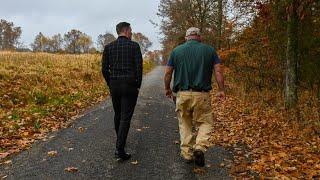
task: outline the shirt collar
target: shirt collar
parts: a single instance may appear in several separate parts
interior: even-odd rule
[[[119,37],[118,35],[118,39],[130,39],[128,37],[120,35]]]
[[[187,41],[185,42],[187,43],[200,43],[200,41],[192,39]]]

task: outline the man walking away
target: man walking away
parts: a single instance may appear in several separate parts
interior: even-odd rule
[[[208,150],[210,144],[209,139],[212,132],[213,118],[210,95],[212,74],[214,69],[219,88],[219,92],[217,94],[221,100],[225,98],[223,74],[222,73],[221,62],[213,47],[202,43],[201,44],[200,29],[193,27],[187,30],[186,35],[186,42],[173,50],[171,54],[167,65],[164,79],[165,81],[165,93],[168,98],[173,98],[172,91],[177,93],[176,108],[179,124],[181,147],[181,156],[188,162],[195,162],[196,165],[202,167],[205,165],[204,153]],[[192,128],[193,124],[199,129],[195,137],[193,137]],[[173,90],[171,90],[170,85],[173,72],[174,72]]]
[[[115,157],[119,160],[127,160],[131,158],[130,154],[125,152],[125,146],[128,133],[130,126],[131,119],[133,115],[142,79],[142,55],[138,43],[131,41],[132,34],[132,30],[129,23],[125,22],[121,22],[115,27],[118,35],[118,39],[105,46],[102,59],[102,72],[105,79],[110,90],[115,115],[114,118],[114,124],[117,137]]]

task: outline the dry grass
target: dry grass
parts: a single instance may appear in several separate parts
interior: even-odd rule
[[[54,131],[62,127],[66,127],[70,119],[74,117],[85,109],[94,104],[105,99],[108,95],[108,91],[101,73],[101,55],[96,54],[72,55],[65,55],[41,53],[30,53],[0,52],[0,158],[28,147],[35,139],[43,137],[47,132]],[[152,63],[145,63],[145,70],[149,72],[152,67]]]

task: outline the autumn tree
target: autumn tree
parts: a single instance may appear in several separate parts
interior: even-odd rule
[[[132,40],[137,42],[140,46],[141,50],[142,55],[143,54],[148,51],[148,49],[152,46],[152,42],[144,35],[143,34],[138,32],[139,33],[133,33],[132,38]]]
[[[52,37],[48,37],[44,35],[40,32],[35,38],[33,44],[32,42],[31,46],[34,52],[48,52],[55,53],[61,51],[62,51],[63,39],[61,35],[59,34],[53,35]]]
[[[222,36],[224,29],[224,20],[226,19],[223,15],[224,5],[224,1],[219,0],[219,2],[210,0],[186,0],[182,1],[170,0],[161,0],[159,6],[158,15],[162,20],[160,25],[160,29],[165,37],[162,40],[164,56],[167,57],[169,52],[175,47],[185,41],[185,33],[188,28],[193,26],[199,28],[202,34],[202,38],[204,42],[209,44],[215,47],[221,46]],[[230,39],[230,37],[226,37],[226,39]],[[218,12],[218,5],[220,10]],[[219,32],[217,29],[219,26]]]
[[[116,40],[115,36],[112,34],[108,32],[104,33],[106,34],[100,34],[97,39],[97,45],[99,50],[102,51],[105,45],[106,45],[115,40]]]
[[[291,108],[296,106],[298,100],[297,93],[297,79],[298,47],[298,24],[297,5],[297,0],[287,0],[288,4],[287,26],[287,41],[286,62],[286,75],[285,96],[285,102],[286,108]]]
[[[217,41],[216,45],[217,49],[220,49],[221,48],[222,32],[222,28],[223,12],[223,0],[218,0],[218,14],[217,18],[218,16],[217,23]]]
[[[156,64],[159,64],[159,66],[162,62],[162,55],[161,57],[162,52],[159,50],[155,50],[153,51],[149,51],[145,53],[145,59],[152,61]]]
[[[82,52],[87,53],[89,50],[92,44],[92,40],[91,37],[82,32],[78,30],[72,29],[71,31],[67,32],[64,36],[65,46],[65,50],[70,53],[80,53]]]
[[[79,41],[78,44],[80,48],[80,52],[85,53],[89,53],[89,51],[93,43],[93,42],[90,36],[87,35],[83,33],[80,37],[78,41]]]
[[[40,32],[39,33],[35,38],[34,42],[31,45],[32,48],[34,52],[44,52],[48,51],[49,47],[49,39]]]
[[[64,40],[60,33],[57,34],[52,36],[50,40],[50,46],[51,52],[54,52],[55,53],[63,50],[63,46]]]
[[[21,27],[17,27],[12,23],[14,22],[9,22],[3,19],[1,19],[0,22],[0,50],[11,50],[16,49],[16,48],[19,43],[19,39],[21,35],[22,32]]]

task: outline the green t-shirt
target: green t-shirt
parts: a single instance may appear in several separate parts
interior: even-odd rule
[[[174,74],[173,91],[176,92],[180,90],[186,90],[190,89],[208,91],[212,90],[211,82],[214,65],[221,63],[221,61],[218,56],[214,48],[210,46],[195,40],[190,40],[175,48],[170,55],[167,65],[174,68]]]

